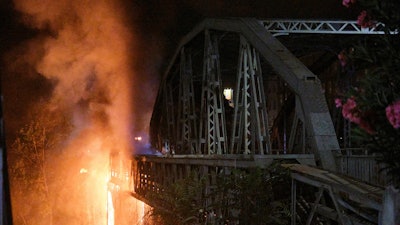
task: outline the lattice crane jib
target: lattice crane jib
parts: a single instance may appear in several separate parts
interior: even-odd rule
[[[368,28],[360,27],[357,21],[332,21],[310,20],[264,20],[260,21],[269,32],[277,34],[288,34],[292,33],[303,34],[375,34],[383,34],[385,27],[383,23],[376,23],[374,27]]]
[[[236,83],[235,104],[232,137],[231,140],[231,153],[240,154],[238,153],[249,154],[265,154],[270,152],[271,148],[270,139],[268,131],[268,118],[262,77],[262,73],[259,55],[255,48],[251,47],[245,38],[241,35],[240,40],[240,48],[238,69]]]
[[[192,154],[196,154],[197,140],[197,121],[195,111],[195,104],[193,82],[193,75],[191,53],[184,48],[181,49],[180,68],[180,77],[178,105],[178,120],[177,139],[177,143],[180,153]]]
[[[199,130],[200,138],[199,148],[203,154],[223,154],[227,153],[226,133],[225,120],[224,106],[222,97],[223,93],[221,81],[220,67],[218,45],[218,41],[216,36],[211,37],[210,31],[206,30],[205,31],[203,75],[201,98],[200,132]]]

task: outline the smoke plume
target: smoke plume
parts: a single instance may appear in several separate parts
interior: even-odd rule
[[[72,219],[83,213],[95,224],[102,224],[105,220],[97,221],[93,218],[103,217],[107,190],[106,181],[109,173],[108,158],[111,151],[132,152],[133,111],[133,103],[135,72],[133,63],[135,59],[135,40],[124,5],[120,1],[100,0],[14,0],[14,7],[19,13],[21,22],[30,29],[33,34],[30,39],[16,47],[6,56],[8,73],[21,76],[21,80],[33,80],[37,84],[31,92],[34,108],[47,108],[41,112],[49,112],[61,115],[68,120],[70,132],[55,149],[47,149],[45,166],[48,170],[43,179],[48,182],[53,204],[53,210],[59,211],[54,216],[64,215],[64,219],[53,218],[54,221],[73,224]],[[56,182],[60,181],[68,187]],[[35,97],[42,98],[39,102]]]
[[[56,101],[54,107],[71,107],[74,113],[73,118],[74,134],[78,135],[86,129],[94,129],[104,130],[105,137],[118,139],[118,144],[121,149],[128,149],[131,129],[131,80],[133,74],[129,65],[131,55],[128,51],[132,49],[131,43],[133,39],[132,35],[124,22],[123,11],[114,1],[97,1],[92,0],[78,1],[62,0],[58,1],[26,0],[15,0],[15,6],[17,10],[23,13],[23,22],[33,28],[41,31],[43,34],[33,40],[23,57],[33,58],[36,60],[29,63],[34,65],[37,73],[56,83],[52,96]]]

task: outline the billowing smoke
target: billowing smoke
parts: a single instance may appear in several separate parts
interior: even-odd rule
[[[15,8],[22,13],[24,22],[33,28],[47,32],[47,35],[41,35],[34,40],[27,51],[25,56],[36,59],[34,63],[37,73],[56,82],[52,97],[56,99],[54,107],[64,106],[73,108],[73,114],[74,138],[85,132],[90,132],[94,130],[109,139],[118,139],[114,146],[121,149],[125,149],[129,146],[132,105],[131,78],[133,74],[129,65],[132,35],[124,22],[123,12],[114,1],[97,1],[92,0],[78,1],[62,0],[58,1],[26,0],[15,0]]]
[[[109,175],[108,158],[111,151],[132,152],[133,110],[133,89],[134,74],[135,39],[122,3],[118,1],[100,0],[14,0],[14,7],[19,12],[22,22],[33,31],[32,38],[23,43],[8,54],[8,71],[20,74],[26,79],[30,77],[35,81],[39,77],[52,87],[37,86],[37,92],[47,92],[41,96],[48,96],[41,101],[34,100],[34,105],[45,108],[42,112],[56,113],[67,119],[67,135],[60,142],[52,146],[57,149],[46,149],[42,176],[48,192],[53,192],[48,200],[59,213],[52,216],[66,217],[50,219],[59,223],[71,224],[80,221],[71,219],[81,216],[95,224],[103,224],[105,216],[102,210],[106,207],[107,187],[106,183]],[[20,210],[14,207],[14,212]],[[40,90],[45,87],[46,91]]]

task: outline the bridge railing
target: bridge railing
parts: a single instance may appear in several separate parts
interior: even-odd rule
[[[276,160],[280,161],[295,162],[302,164],[315,165],[315,159],[313,154],[289,154],[285,155],[182,155],[166,156],[144,155],[138,155],[133,158],[132,163],[133,192],[137,195],[145,196],[148,192],[159,193],[167,186],[178,180],[189,176],[192,172],[196,172],[198,178],[206,178],[208,186],[212,185],[215,180],[216,174],[226,172],[232,169],[258,168],[266,168]]]
[[[347,148],[349,149],[334,150],[338,171],[338,172],[369,183],[380,186],[385,186],[389,184],[391,180],[391,176],[387,172],[385,169],[385,165],[377,162],[378,155],[370,153],[368,150],[360,148]]]

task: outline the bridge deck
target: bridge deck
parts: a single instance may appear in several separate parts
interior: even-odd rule
[[[227,155],[172,155],[168,156],[146,155],[137,155],[132,162],[132,168],[134,191],[136,194],[145,196],[149,192],[158,193],[166,187],[177,180],[190,176],[191,172],[195,172],[197,177],[207,177],[209,186],[214,183],[217,171],[236,169],[257,168],[266,168],[276,161],[290,163],[299,163],[311,165],[315,165],[314,154],[301,154],[273,155],[251,155],[235,154],[231,155]]]

